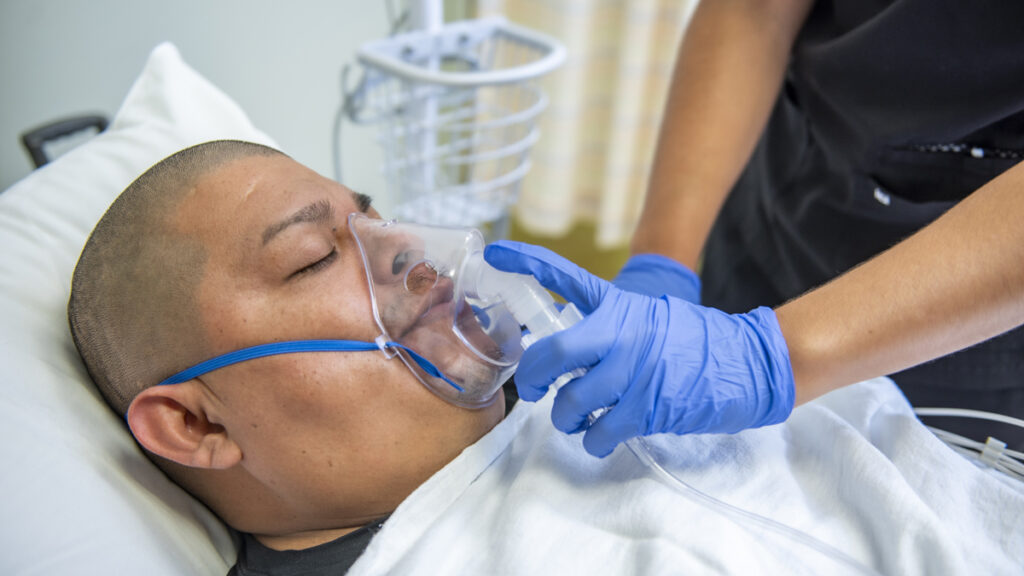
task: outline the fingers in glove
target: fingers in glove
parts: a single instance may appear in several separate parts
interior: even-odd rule
[[[631,256],[612,282],[620,289],[656,297],[665,294],[699,304],[700,300],[701,285],[699,277],[683,264],[662,255],[645,253]]]
[[[618,367],[599,363],[584,375],[569,382],[560,389],[554,401],[551,416],[554,427],[566,433],[574,433],[584,430],[589,424],[588,420],[591,414],[600,409],[613,406],[617,403],[621,394],[619,386],[625,386],[626,382]]]
[[[484,253],[485,260],[499,270],[533,275],[544,287],[557,293],[576,305],[585,314],[592,312],[600,303],[609,288],[610,284],[555,253],[542,247],[518,242],[506,241],[498,241],[486,247]]]
[[[528,401],[536,401],[543,397],[550,386],[562,375],[578,369],[589,370],[598,364],[614,343],[615,333],[607,330],[595,330],[593,317],[588,317],[573,327],[541,339],[532,345],[523,353],[515,378],[517,389],[521,398]]]
[[[621,443],[631,438],[641,435],[646,425],[646,411],[638,410],[628,405],[628,401],[624,400],[602,414],[592,423],[584,434],[583,443],[584,449],[592,455],[603,458],[610,454]]]

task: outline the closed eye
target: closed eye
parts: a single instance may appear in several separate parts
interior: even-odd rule
[[[335,247],[326,255],[322,258],[296,271],[289,275],[288,279],[290,279],[319,271],[330,265],[338,258],[339,254],[337,248]]]

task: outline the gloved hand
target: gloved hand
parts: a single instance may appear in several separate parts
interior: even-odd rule
[[[620,289],[656,297],[666,294],[696,304],[700,303],[701,284],[698,275],[684,265],[670,258],[656,254],[638,254],[630,257],[612,282]]]
[[[588,372],[558,390],[552,410],[552,420],[557,429],[570,433],[586,430],[582,444],[590,454],[603,457],[628,438],[658,433],[732,432],[782,422],[792,412],[795,390],[787,347],[772,309],[762,307],[745,314],[732,315],[669,296],[657,298],[621,290],[544,248],[504,240],[486,247],[485,259],[497,269],[534,275],[542,285],[573,302],[586,317],[571,328],[539,340],[524,352],[515,378],[521,399],[538,401],[559,376],[581,367]],[[587,416],[603,407],[612,407],[590,424]]]

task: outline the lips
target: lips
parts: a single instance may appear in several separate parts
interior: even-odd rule
[[[403,338],[412,332],[422,327],[431,325],[441,319],[452,318],[455,304],[453,300],[454,290],[453,282],[448,277],[439,277],[435,286],[424,296],[422,304],[416,308],[412,317],[413,321],[409,325],[397,338]]]

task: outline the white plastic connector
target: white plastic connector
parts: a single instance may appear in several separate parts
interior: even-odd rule
[[[990,466],[995,466],[1003,456],[1006,447],[1006,443],[992,437],[988,437],[980,454],[980,460]]]
[[[374,342],[385,356],[388,360],[398,354],[398,350],[390,346],[388,346],[389,342],[385,334],[382,333],[375,337]]]

